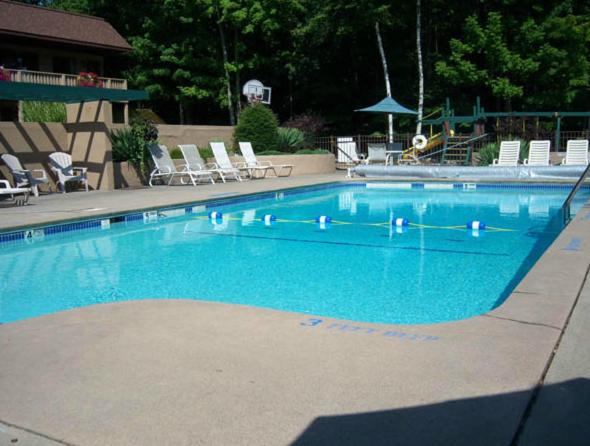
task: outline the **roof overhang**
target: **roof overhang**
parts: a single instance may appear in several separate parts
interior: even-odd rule
[[[111,102],[125,102],[145,100],[150,99],[148,94],[145,90],[114,89],[91,87],[79,87],[59,86],[38,84],[15,82],[0,81],[0,100],[8,100],[19,101],[21,100],[32,101],[74,103],[104,100]]]

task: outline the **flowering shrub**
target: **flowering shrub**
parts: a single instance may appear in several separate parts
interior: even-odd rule
[[[0,66],[0,81],[10,81],[11,79],[11,75],[10,71],[9,71],[2,66]]]
[[[84,87],[99,87],[99,88],[103,87],[103,81],[99,79],[98,74],[91,72],[80,72],[77,79],[78,85]]]

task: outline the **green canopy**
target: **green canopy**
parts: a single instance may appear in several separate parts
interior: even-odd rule
[[[6,81],[0,81],[0,100],[57,102],[70,103],[75,103],[102,100],[106,100],[112,102],[126,102],[150,99],[148,93],[142,90],[114,89],[90,87],[80,87],[60,86]]]
[[[379,102],[369,107],[363,108],[354,111],[359,112],[384,113],[392,114],[411,114],[415,115],[418,113],[404,107],[398,103],[391,97],[387,97]]]

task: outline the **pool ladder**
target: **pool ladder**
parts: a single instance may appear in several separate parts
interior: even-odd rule
[[[564,224],[568,224],[571,220],[571,203],[573,199],[584,182],[590,172],[590,163],[581,175],[566,199],[562,207],[563,214],[564,220]]]

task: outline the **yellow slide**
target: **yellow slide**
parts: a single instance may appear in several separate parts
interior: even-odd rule
[[[425,146],[420,148],[416,148],[413,146],[403,151],[402,156],[402,161],[410,161],[416,157],[421,156],[444,143],[443,133],[441,132],[430,137],[427,142]]]

